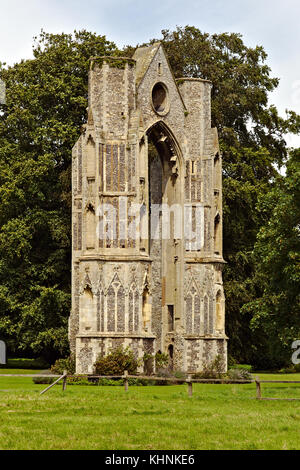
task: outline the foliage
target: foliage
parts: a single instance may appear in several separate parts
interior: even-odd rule
[[[218,379],[224,376],[224,371],[225,367],[224,360],[221,355],[217,355],[214,360],[205,362],[202,371],[200,371],[193,375],[194,380],[195,379]]]
[[[169,360],[169,356],[164,353],[158,352],[154,355],[145,353],[143,357],[144,367],[144,372],[146,375],[150,375],[153,373],[154,367],[154,362],[157,369],[163,369],[168,366]]]
[[[173,378],[173,373],[168,368],[162,367],[156,369],[156,376],[162,378]],[[159,380],[155,382],[158,385],[163,385],[163,386],[167,385],[171,385],[171,382],[170,382],[163,380]]]
[[[168,354],[163,353],[159,352],[157,352],[155,356],[155,360],[156,368],[160,369],[165,367],[167,366],[169,362],[169,358]]]
[[[245,370],[249,372],[252,372],[253,368],[251,365],[243,364],[233,364],[229,369]]]
[[[180,370],[176,370],[173,372],[173,376],[178,379],[182,379],[183,380],[187,378],[187,376],[186,372]]]
[[[55,364],[51,366],[51,372],[54,374],[63,374],[65,370],[66,371],[70,374],[75,374],[76,364],[75,365],[75,360],[73,356],[69,356],[68,358],[62,359],[58,359],[55,363]]]
[[[0,365],[0,368],[19,369],[17,370],[25,369],[29,370],[48,369],[49,365],[47,362],[46,362],[41,358],[34,359],[18,358],[9,358],[6,365]]]
[[[35,40],[33,47],[34,59],[20,62],[9,68],[0,63],[0,77],[6,84],[6,105],[0,106],[0,304],[0,335],[7,343],[10,354],[21,353],[42,356],[51,361],[68,354],[67,324],[70,310],[71,210],[71,150],[86,119],[89,56],[113,54],[117,48],[104,37],[83,30],[72,34],[50,34],[43,32]]]
[[[252,380],[253,378],[250,372],[247,370],[243,368],[233,368],[229,370],[227,374],[229,379],[234,380]]]
[[[300,203],[300,148],[291,152],[286,167],[286,177],[278,176],[276,183],[269,193],[259,199],[258,209],[264,218],[264,222],[258,234],[253,255],[257,268],[255,282],[261,286],[260,296],[243,307],[243,311],[252,313],[251,327],[258,339],[259,349],[259,356],[257,360],[261,368],[274,367],[279,367],[290,363],[292,352],[291,346],[294,341],[300,338]]]
[[[49,385],[53,383],[56,379],[51,377],[33,377],[32,379],[35,384],[42,384]]]
[[[87,377],[89,376],[71,376],[73,377],[68,377],[67,382],[68,385],[83,385],[106,386],[124,386],[124,379],[109,379],[105,378],[93,379]],[[156,382],[150,379],[130,378],[129,377],[128,382],[129,386],[147,386],[152,385],[150,386],[156,385]]]
[[[290,365],[290,366],[286,368],[282,368],[279,372],[279,373],[286,374],[291,374],[300,373],[300,364],[295,364],[297,365]]]
[[[128,348],[121,348],[113,349],[107,356],[99,356],[99,357],[94,365],[95,374],[100,375],[123,375],[126,370],[129,375],[135,375],[137,372],[138,362],[135,356],[133,351]]]
[[[87,376],[85,375],[72,375],[74,376],[69,376],[67,379],[67,385],[93,385],[93,383],[89,381]]]

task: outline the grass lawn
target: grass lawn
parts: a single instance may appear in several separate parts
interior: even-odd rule
[[[47,394],[40,396],[39,392],[47,385],[34,385],[31,378],[0,378],[0,449],[59,449],[148,450],[245,449],[300,449],[300,401],[258,401],[253,399],[256,395],[255,384],[243,385],[208,385],[198,384],[193,386],[194,394],[192,398],[188,398],[187,385],[170,386],[130,387],[127,394],[122,387],[68,386],[66,392],[62,392],[61,385],[53,387]],[[300,398],[300,385],[278,384],[262,384],[262,397]],[[282,380],[300,380],[300,374],[279,375],[271,374],[257,374],[261,379]],[[0,373],[6,373],[4,368]]]

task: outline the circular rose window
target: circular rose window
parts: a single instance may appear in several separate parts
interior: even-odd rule
[[[162,83],[158,83],[153,87],[152,94],[152,104],[155,111],[160,114],[161,113],[166,113],[168,110],[168,95],[166,86]]]

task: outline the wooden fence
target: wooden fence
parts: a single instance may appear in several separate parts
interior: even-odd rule
[[[152,381],[166,382],[171,383],[182,384],[187,383],[188,396],[192,397],[193,393],[193,385],[198,383],[203,384],[247,384],[256,383],[256,399],[261,400],[287,400],[289,401],[300,400],[300,398],[263,398],[261,384],[267,383],[272,384],[300,384],[300,381],[289,381],[267,380],[261,380],[257,377],[252,380],[238,380],[216,379],[193,379],[191,375],[186,378],[178,378],[172,377],[172,378],[149,376],[133,375],[129,375],[126,370],[123,375],[102,376],[98,375],[84,375],[92,380],[109,379],[122,379],[124,382],[124,388],[127,393],[129,390],[129,379],[144,379]],[[63,375],[43,374],[0,374],[0,377],[12,377],[35,378],[54,378],[58,379],[39,394],[42,395],[62,380],[62,387],[64,392],[66,389],[68,377],[72,378],[77,376],[67,374],[67,371],[64,371]]]
[[[169,383],[180,384],[186,383],[188,386],[188,395],[191,396],[193,395],[193,383],[212,384],[250,384],[254,382],[254,380],[238,380],[216,379],[192,379],[192,376],[190,375],[186,378],[180,378],[170,377],[172,378],[149,376],[133,375],[129,375],[126,370],[123,375],[102,376],[98,375],[86,375],[84,376],[92,380],[109,379],[120,379],[124,381],[124,388],[127,393],[129,389],[129,379],[144,379],[152,381],[167,382]],[[66,391],[67,381],[68,377],[72,378],[77,376],[72,375],[68,375],[66,370],[63,375],[37,374],[29,375],[31,374],[0,374],[0,378],[3,377],[15,377],[38,378],[56,378],[57,380],[40,393],[41,395],[45,393],[55,385],[62,380],[63,382],[63,391]]]

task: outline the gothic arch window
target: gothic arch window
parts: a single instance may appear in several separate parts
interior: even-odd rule
[[[104,321],[104,291],[102,286],[100,286],[98,297],[97,312],[97,331],[102,332],[106,331],[105,330]]]
[[[117,273],[111,283],[107,293],[107,328],[109,332],[125,332],[125,292]]]
[[[92,137],[93,136],[89,136],[87,143],[86,150],[86,164],[87,178],[95,178],[96,172],[96,162],[95,147],[95,143]]]
[[[80,309],[81,313],[80,320],[83,331],[89,331],[93,329],[94,309],[94,296],[91,287],[88,285],[86,285],[83,292],[80,297]]]
[[[209,334],[209,299],[206,293],[204,296],[204,332],[206,335]]]
[[[200,333],[201,314],[200,299],[198,292],[195,286],[196,285],[192,285],[186,297],[186,334],[195,334],[199,335]]]
[[[219,290],[217,293],[216,298],[216,329],[221,332],[223,331],[224,327],[224,302],[222,294],[223,293]]]
[[[96,233],[96,221],[95,210],[92,204],[89,204],[86,209],[86,249],[94,249],[95,247]]]
[[[220,255],[221,253],[221,232],[220,215],[221,214],[217,213],[214,223],[214,250],[215,254]]]
[[[117,314],[117,331],[120,332],[125,332],[125,291],[122,285],[120,284],[117,290],[116,298],[117,304],[116,312]]]
[[[221,161],[220,154],[218,153],[216,153],[214,159],[214,189],[220,190],[221,189],[222,181],[222,174]]]
[[[174,305],[168,305],[168,332],[173,332],[174,330]]]
[[[135,284],[131,286],[129,293],[129,332],[138,332],[139,328],[139,293]]]
[[[213,294],[210,295],[209,308],[209,334],[212,335],[214,334],[215,327],[214,316],[214,299],[215,301]]]
[[[201,321],[200,314],[201,316],[200,298],[198,294],[195,294],[194,299],[194,333],[198,335],[200,335],[200,325]]]
[[[186,333],[188,334],[192,334],[192,325],[193,307],[193,297],[191,293],[189,292],[186,297]]]
[[[143,293],[143,304],[142,311],[143,323],[143,327],[145,331],[148,330],[148,326],[149,326],[151,312],[150,297],[148,287],[146,286]]]
[[[174,352],[174,348],[172,344],[170,345],[169,345],[168,349],[169,363],[168,365],[170,370],[173,370],[173,364]]]
[[[115,327],[115,315],[116,297],[116,293],[114,288],[111,284],[107,292],[107,328],[108,332],[114,332],[116,328]]]

